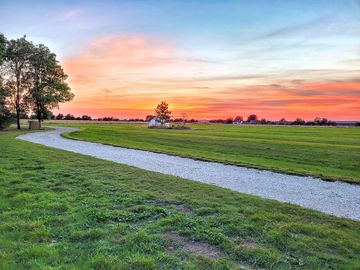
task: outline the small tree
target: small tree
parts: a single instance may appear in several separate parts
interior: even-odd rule
[[[87,115],[84,115],[80,118],[83,120],[92,120],[92,117]]]
[[[261,124],[267,124],[267,120],[264,118],[263,117],[260,121]]]
[[[253,114],[249,115],[247,120],[248,122],[253,121],[258,121],[258,116],[256,114]]]
[[[152,115],[147,115],[145,119],[146,122],[148,122],[155,117]]]
[[[296,119],[293,123],[293,124],[298,125],[304,125],[305,123],[305,121],[301,118],[296,118]]]
[[[282,125],[286,124],[286,122],[287,122],[285,118],[282,118],[279,120],[279,124]]]
[[[55,117],[56,120],[60,120],[64,119],[64,115],[60,113]]]
[[[172,116],[171,117],[171,112],[169,109],[169,104],[164,101],[162,101],[159,105],[158,103],[156,110],[155,108],[155,112],[157,119],[157,121],[161,123],[162,127],[165,123],[169,122]]]
[[[237,116],[234,118],[234,122],[242,122],[243,121],[243,117],[241,116]]]
[[[67,114],[64,118],[64,120],[75,120],[75,116],[71,114]]]
[[[231,118],[227,118],[224,123],[227,124],[233,124],[233,118],[229,117]]]

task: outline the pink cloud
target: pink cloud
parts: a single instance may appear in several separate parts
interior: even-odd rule
[[[149,67],[161,66],[173,63],[174,59],[175,49],[166,41],[144,36],[132,36],[128,37],[122,36],[111,36],[94,39],[83,49],[64,61],[65,70],[70,74],[70,80],[86,82],[97,80],[105,79],[109,80],[116,79],[118,74],[120,75],[131,70],[137,70]]]

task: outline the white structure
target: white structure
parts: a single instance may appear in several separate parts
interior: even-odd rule
[[[169,127],[170,125],[171,124],[167,123],[162,124],[162,121],[159,119],[161,118],[155,117],[153,118],[149,121],[149,127]]]
[[[239,125],[243,124],[243,121],[238,121],[240,120],[236,121],[233,121],[233,124],[238,124]]]

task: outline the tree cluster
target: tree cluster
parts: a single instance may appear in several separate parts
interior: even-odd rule
[[[35,45],[24,37],[12,40],[8,40],[0,33],[0,98],[1,102],[0,109],[0,118],[6,119],[8,112],[13,113],[17,120],[17,128],[20,129],[20,117],[30,111],[39,122],[52,116],[51,110],[59,106],[59,103],[71,101],[74,96],[69,86],[65,81],[67,76],[56,58],[55,54],[51,52],[49,48],[44,45]]]

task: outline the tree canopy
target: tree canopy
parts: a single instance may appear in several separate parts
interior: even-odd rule
[[[74,96],[69,86],[65,81],[67,76],[56,58],[55,54],[51,52],[49,48],[44,45],[35,45],[31,42],[26,40],[26,36],[18,39],[8,41],[1,33],[0,36],[0,70],[3,77],[3,88],[6,88],[8,95],[7,99],[12,106],[17,118],[17,126],[20,130],[20,117],[30,111],[35,115],[39,122],[52,116],[51,110],[59,106],[59,103],[71,101]]]
[[[47,119],[50,113],[49,113],[53,108],[58,107],[59,103],[71,101],[75,95],[70,92],[70,88],[65,81],[67,77],[62,68],[56,59],[56,55],[49,50],[46,46],[42,45],[34,46],[33,53],[30,58],[30,70],[29,75],[32,83],[30,88],[28,97],[31,108],[39,121]]]

